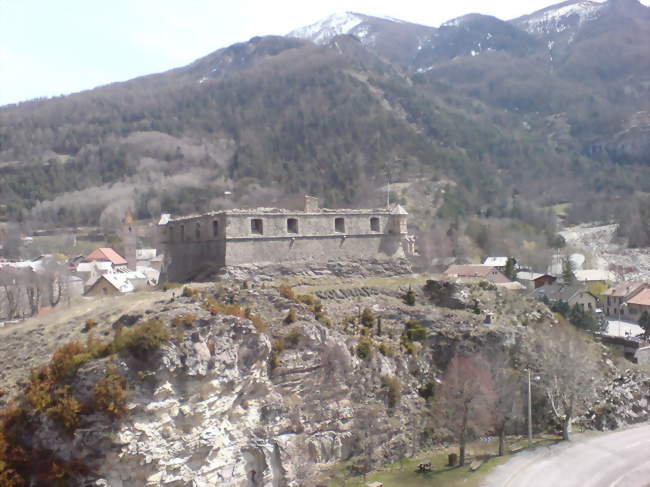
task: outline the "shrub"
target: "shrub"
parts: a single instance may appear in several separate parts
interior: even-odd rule
[[[85,346],[78,342],[71,342],[57,349],[53,354],[50,364],[50,370],[55,381],[67,378],[73,376],[80,367],[92,358],[91,354],[87,350]]]
[[[198,319],[197,316],[192,313],[186,313],[188,314],[183,314],[175,316],[172,320],[172,326],[179,326],[183,325],[188,328],[191,327],[194,322]]]
[[[183,297],[187,297],[193,299],[194,299],[198,298],[200,294],[199,290],[192,288],[188,286],[183,287],[182,295]]]
[[[280,365],[280,355],[285,348],[285,344],[283,339],[279,338],[273,342],[271,352],[269,358],[269,366],[272,371]]]
[[[162,344],[170,341],[171,336],[168,328],[160,318],[150,319],[127,330],[117,329],[122,331],[115,335],[114,343],[116,352],[126,349],[135,356],[142,357],[149,353],[159,349]]]
[[[401,398],[401,385],[399,380],[395,376],[385,376],[381,377],[382,383],[382,387],[386,394],[388,408],[393,408],[398,405]]]
[[[68,433],[72,433],[77,428],[80,418],[80,413],[82,409],[82,404],[69,394],[70,386],[66,385],[56,390],[55,395],[56,397],[53,405],[47,409],[46,413],[48,417],[63,427]]]
[[[114,366],[109,366],[104,377],[97,382],[93,390],[93,404],[97,410],[106,413],[111,419],[117,419],[124,416],[127,412],[126,405],[127,393],[125,388],[126,382],[124,378],[118,374]]]
[[[372,341],[368,338],[363,337],[358,341],[356,352],[359,357],[363,359],[369,359],[372,355],[373,346]]]
[[[408,341],[417,341],[421,342],[425,340],[427,335],[427,331],[418,321],[413,319],[409,319],[406,323],[405,328],[405,335]]]
[[[436,383],[433,381],[428,381],[428,382],[418,389],[418,394],[426,400],[428,400],[434,397],[436,388]]]
[[[89,331],[97,325],[97,323],[92,319],[87,319],[85,322],[85,324],[83,330],[84,332],[88,332]]]
[[[294,300],[295,296],[292,287],[288,284],[281,284],[279,287],[279,292],[281,296],[286,298],[287,299]]]
[[[305,295],[300,295],[296,296],[296,300],[301,303],[311,306],[315,304],[317,300],[313,295],[307,294],[303,294]]]
[[[362,325],[368,328],[372,328],[374,326],[375,320],[375,316],[370,309],[366,308],[364,308],[362,312],[360,320]]]
[[[295,322],[297,318],[297,314],[295,309],[291,308],[288,313],[286,317],[284,319],[284,323],[287,324],[291,324]]]
[[[402,299],[404,303],[410,306],[414,306],[416,303],[416,297],[415,292],[411,289],[410,285],[409,288],[407,292],[402,296]]]
[[[48,366],[42,367],[31,371],[30,378],[25,391],[25,398],[29,406],[33,411],[40,412],[45,412],[53,403],[51,393],[55,385],[55,381]]]

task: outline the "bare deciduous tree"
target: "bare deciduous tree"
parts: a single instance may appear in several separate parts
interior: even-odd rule
[[[465,451],[470,429],[477,434],[481,434],[490,428],[494,426],[494,413],[495,395],[489,365],[485,359],[478,355],[472,356],[457,354],[451,360],[445,373],[436,404],[446,427],[450,429],[459,444],[459,460],[461,467],[465,462]]]
[[[561,318],[558,324],[553,325],[538,335],[536,343],[542,370],[541,383],[544,389],[553,413],[562,424],[563,440],[569,440],[570,427],[573,420],[590,402],[594,397],[598,374],[597,365],[598,353],[595,346],[588,335],[576,329]]]
[[[499,352],[491,357],[490,362],[491,372],[491,376],[494,387],[495,399],[494,407],[495,419],[495,429],[499,439],[499,448],[498,455],[503,457],[505,448],[505,436],[507,428],[511,422],[521,417],[522,413],[522,387],[521,376],[519,372],[512,368],[511,363],[507,355],[503,352]]]

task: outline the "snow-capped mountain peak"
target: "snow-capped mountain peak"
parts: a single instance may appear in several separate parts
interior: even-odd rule
[[[539,36],[545,36],[560,33],[572,27],[579,27],[586,22],[596,19],[607,2],[607,0],[572,0],[551,6],[515,20],[515,23],[532,35]]]
[[[338,35],[353,33],[354,29],[364,22],[364,16],[351,12],[340,12],[332,15],[323,20],[305,27],[299,28],[290,32],[287,36],[306,39],[319,44],[325,44],[334,37]]]

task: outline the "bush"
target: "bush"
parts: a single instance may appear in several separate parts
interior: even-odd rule
[[[401,398],[401,386],[400,382],[396,377],[392,376],[382,376],[382,387],[386,394],[388,408],[393,408],[398,405]]]
[[[288,325],[294,323],[297,319],[297,314],[295,309],[291,308],[288,313],[286,317],[284,319],[284,323]]]
[[[50,370],[55,381],[65,379],[73,376],[81,366],[89,361],[92,357],[85,346],[78,342],[71,342],[57,349],[53,354],[50,364]]]
[[[414,306],[416,303],[416,296],[414,291],[413,291],[410,286],[408,290],[402,297],[402,299],[404,303],[410,306]]]
[[[56,397],[53,405],[47,409],[46,413],[49,418],[63,427],[68,433],[72,433],[77,428],[80,418],[80,413],[82,409],[82,404],[69,394],[69,385],[56,390],[55,395]]]
[[[184,314],[175,316],[172,320],[172,326],[179,326],[183,325],[186,327],[191,327],[194,322],[198,319],[197,316],[191,313]]]
[[[85,324],[83,330],[84,332],[88,332],[89,331],[97,325],[97,323],[92,319],[87,319],[85,322]]]
[[[436,383],[433,381],[428,381],[427,383],[418,389],[418,394],[426,400],[428,400],[434,397],[436,388]]]
[[[303,294],[305,295],[300,295],[296,296],[296,300],[301,303],[311,306],[315,304],[318,300],[313,295],[307,294]]]
[[[425,340],[427,335],[427,331],[418,321],[413,319],[409,319],[406,323],[404,333],[407,340],[412,342],[417,341],[421,342]]]
[[[374,326],[375,320],[375,316],[370,309],[366,308],[364,308],[362,312],[360,320],[362,325],[368,328],[372,328]]]
[[[200,293],[197,289],[189,287],[190,286],[186,286],[183,288],[182,295],[183,297],[187,297],[193,299],[195,299],[199,297]]]
[[[93,390],[93,403],[97,411],[105,412],[110,418],[115,419],[123,417],[127,413],[126,404],[127,395],[126,388],[126,381],[121,375],[117,374],[115,366],[109,366],[104,377],[97,382]]]
[[[118,327],[114,341],[114,351],[118,352],[124,349],[128,350],[133,355],[141,358],[152,352],[158,350],[161,345],[170,341],[171,335],[168,328],[160,318],[150,319],[127,330]]]
[[[281,284],[279,287],[279,292],[281,296],[286,298],[287,299],[294,300],[295,296],[293,290],[291,286],[287,284]]]
[[[358,341],[356,352],[359,357],[365,360],[371,358],[373,349],[372,341],[368,338],[363,337]]]

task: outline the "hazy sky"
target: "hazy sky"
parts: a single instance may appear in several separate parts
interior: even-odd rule
[[[341,11],[351,11],[381,16],[389,16],[423,24],[436,26],[449,19],[472,12],[479,12],[508,20],[557,2],[553,0],[457,0],[453,1],[429,0],[360,0],[311,2],[307,0],[69,0],[0,0],[0,106],[37,97],[59,95],[182,66],[217,49],[258,35],[283,34]]]

